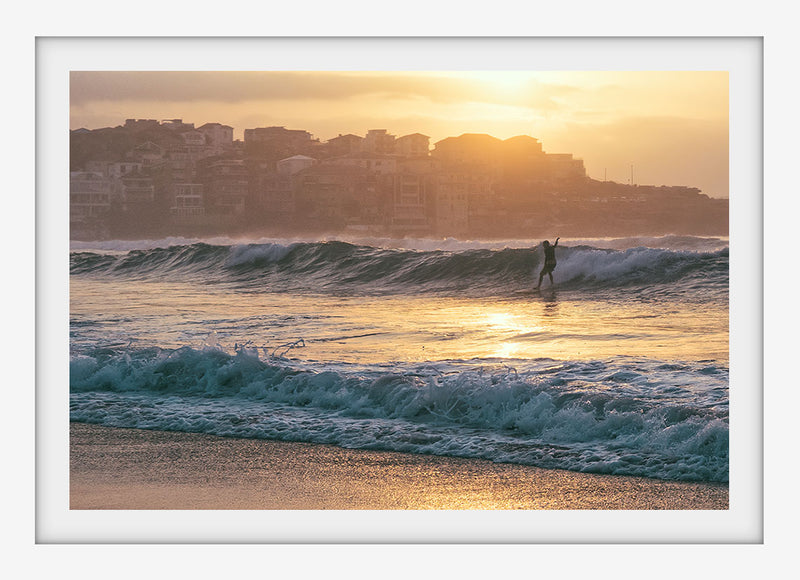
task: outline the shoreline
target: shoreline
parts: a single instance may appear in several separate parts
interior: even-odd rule
[[[464,510],[728,510],[730,493],[727,484],[677,482],[624,476],[590,474],[473,459],[342,448],[330,445],[255,439],[236,439],[203,434],[120,428],[70,422],[70,510],[126,509],[130,510]]]

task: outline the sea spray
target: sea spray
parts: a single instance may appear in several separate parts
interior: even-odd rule
[[[697,381],[706,365],[685,364],[680,372],[658,370],[658,363],[646,360],[612,360],[558,365],[549,360],[523,362],[524,370],[482,362],[400,367],[389,373],[351,369],[304,371],[283,358],[263,359],[244,349],[231,355],[218,349],[181,348],[175,351],[109,352],[74,357],[71,362],[71,419],[119,426],[197,431],[220,435],[274,438],[427,453],[439,453],[585,471],[690,480],[727,481],[728,410],[722,391]],[[727,375],[717,369],[716,386],[724,385]],[[677,377],[687,387],[666,389]]]

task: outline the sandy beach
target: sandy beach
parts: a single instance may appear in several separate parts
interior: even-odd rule
[[[112,428],[80,423],[70,423],[70,509],[102,509],[383,510],[728,510],[729,494],[727,485],[670,482],[643,478],[587,474],[470,459],[348,449],[324,445],[263,440],[225,438],[200,434]]]

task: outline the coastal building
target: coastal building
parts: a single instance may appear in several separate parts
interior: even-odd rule
[[[546,156],[538,139],[525,135],[520,135],[504,140],[501,146],[501,154],[502,180],[519,185],[544,179],[546,175]]]
[[[482,222],[493,210],[493,181],[489,175],[473,172],[463,172],[443,170],[438,176],[435,196],[434,213],[434,229],[436,233],[443,235],[467,235],[480,226]]]
[[[311,133],[303,130],[289,130],[281,126],[248,129],[244,130],[244,148],[246,156],[265,159],[276,160],[298,154],[309,153],[318,146],[319,142],[312,139]]]
[[[244,136],[245,143],[254,143],[283,142],[301,145],[311,140],[312,136],[309,132],[302,130],[289,130],[282,126],[272,126],[260,128],[245,129]]]
[[[126,119],[124,126],[124,128],[130,131],[137,132],[148,130],[158,129],[161,126],[157,119]]]
[[[458,137],[449,137],[435,143],[431,155],[442,163],[443,167],[447,167],[461,171],[482,172],[489,174],[495,177],[499,174],[502,155],[502,141],[487,134],[464,134]]]
[[[356,165],[317,164],[295,174],[296,214],[300,228],[318,228],[345,227],[349,225],[376,225],[382,223],[385,207],[382,183],[378,174]]]
[[[361,149],[363,152],[379,154],[390,154],[395,152],[395,136],[388,133],[386,129],[373,129],[368,131],[361,144]]]
[[[233,148],[233,128],[229,126],[218,123],[206,123],[196,129],[206,137],[206,144],[214,149],[214,154],[220,154]]]
[[[359,167],[367,171],[374,172],[383,175],[388,175],[396,172],[398,159],[394,155],[375,153],[364,151],[360,151],[324,160],[324,165],[348,166]]]
[[[190,183],[196,180],[196,162],[198,159],[196,152],[192,152],[189,148],[183,147],[177,147],[169,149],[166,153],[166,162],[170,169],[172,180],[176,183]]]
[[[206,143],[206,139],[205,134],[201,132],[196,130],[184,132],[180,134],[184,144],[188,147],[199,148],[205,147]]]
[[[582,180],[586,179],[586,173],[583,161],[580,159],[574,159],[572,154],[546,154],[546,162],[548,174],[551,182],[560,182]]]
[[[150,141],[146,141],[128,153],[129,160],[139,163],[142,167],[146,167],[158,164],[164,161],[165,149],[159,145]]]
[[[126,212],[136,212],[145,209],[152,209],[155,201],[155,184],[153,178],[142,169],[138,168],[127,173],[120,178],[121,186],[121,192],[122,210]]]
[[[431,219],[435,202],[438,177],[436,172],[437,166],[436,162],[427,157],[400,161],[395,172],[391,176],[391,204],[389,210],[389,228],[395,235],[408,234],[424,235],[431,232]]]
[[[73,235],[100,236],[105,223],[112,235],[156,235],[170,231],[168,226],[186,226],[171,231],[222,231],[258,227],[282,230],[382,232],[394,235],[495,236],[511,231],[527,232],[542,221],[552,225],[572,223],[582,232],[598,230],[595,221],[629,232],[650,223],[677,228],[690,222],[687,207],[704,203],[692,225],[699,230],[706,227],[703,219],[722,220],[723,209],[709,209],[712,202],[696,188],[662,187],[589,180],[582,160],[570,154],[547,154],[539,140],[524,134],[501,140],[490,135],[468,133],[440,140],[431,149],[430,138],[418,132],[396,137],[384,129],[370,129],[364,137],[350,133],[341,134],[322,144],[307,131],[275,126],[245,130],[245,141],[233,141],[233,127],[219,123],[207,123],[197,128],[181,119],[127,119],[122,127],[71,131],[70,217]]]
[[[175,183],[173,191],[173,201],[170,212],[173,223],[181,225],[199,225],[205,223],[205,210],[203,196],[203,185],[198,183]]]
[[[253,196],[254,210],[258,215],[258,219],[264,224],[285,228],[294,220],[296,211],[295,194],[295,187],[298,180],[295,176],[318,164],[316,159],[301,154],[278,160],[273,168],[265,164],[260,164],[255,172],[253,186]]]
[[[180,133],[189,131],[194,130],[194,123],[184,123],[182,119],[166,119],[161,121],[161,126],[170,130]]]
[[[247,167],[243,159],[228,159],[220,158],[208,161],[199,172],[205,196],[205,207],[208,214],[224,218],[244,215],[249,194],[250,179]]]
[[[108,177],[99,172],[82,171],[70,173],[70,192],[69,205],[70,235],[71,239],[103,239],[108,237],[108,218],[111,208],[112,198],[111,200],[112,182]]]
[[[396,139],[395,144],[395,153],[404,157],[413,157],[428,156],[430,152],[430,137],[419,133],[412,134],[403,136]]]
[[[326,144],[327,152],[328,156],[339,156],[360,151],[363,137],[352,134],[348,134],[344,135],[340,134],[338,136],[327,141]]]
[[[143,164],[133,161],[120,161],[98,160],[91,160],[86,163],[86,171],[90,172],[101,173],[106,177],[113,180],[117,180],[126,174],[134,171],[141,170]]]
[[[286,227],[292,223],[295,218],[296,209],[295,196],[295,182],[294,175],[286,173],[271,172],[259,175],[254,198],[255,206],[264,224]]]
[[[111,180],[101,172],[83,171],[70,173],[70,222],[85,222],[89,220],[101,218],[107,215],[111,206]]]

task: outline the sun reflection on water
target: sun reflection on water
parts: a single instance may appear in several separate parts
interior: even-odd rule
[[[269,348],[303,339],[305,347],[289,353],[302,359],[365,363],[392,361],[415,362],[488,358],[526,358],[582,359],[624,356],[647,356],[696,360],[728,357],[727,318],[679,302],[661,310],[658,305],[583,299],[577,301],[562,291],[557,299],[550,288],[519,298],[463,298],[420,295],[385,297],[349,297],[273,294],[241,296],[221,290],[191,287],[178,283],[140,283],[135,286],[79,278],[71,281],[71,315],[73,324],[80,324],[84,341],[99,340],[96,335],[138,345],[156,344],[163,348],[190,346],[202,347],[202,341],[212,330],[218,333],[221,344],[248,343]],[[107,314],[102,325],[92,325],[99,310]],[[132,310],[146,307],[149,315],[132,317]]]

